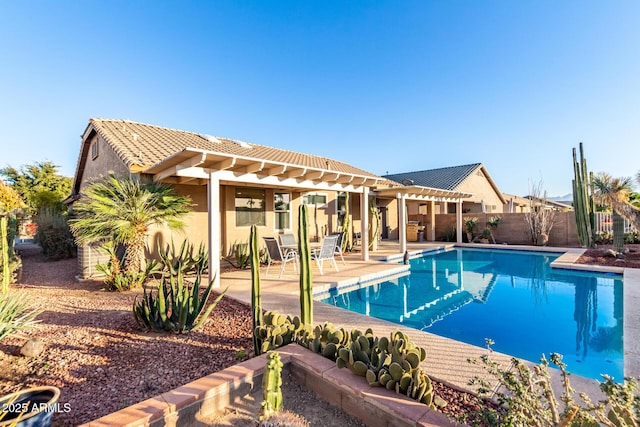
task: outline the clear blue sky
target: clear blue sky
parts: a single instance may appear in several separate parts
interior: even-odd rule
[[[571,149],[583,141],[591,171],[606,171],[615,176],[634,176],[640,169],[640,2],[636,1],[304,1],[0,1],[0,166],[20,166],[48,159],[61,167],[63,175],[74,175],[81,135],[90,117],[126,119],[231,138],[339,159],[379,175],[482,162],[503,192],[527,195],[529,183],[541,181],[551,197],[571,192],[572,166]]]

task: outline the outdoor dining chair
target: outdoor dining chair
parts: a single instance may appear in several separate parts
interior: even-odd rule
[[[343,245],[343,240],[345,233],[343,232],[335,232],[330,234],[330,236],[338,236],[338,238],[336,242],[335,250],[335,254],[340,256],[341,259],[343,263],[343,265],[346,265],[343,255],[342,247]]]
[[[339,271],[334,257],[336,249],[336,243],[339,236],[335,235],[327,236],[323,238],[320,248],[312,252],[312,256],[316,261],[318,265],[321,276],[323,273],[323,264],[326,259],[332,262],[334,267],[337,273]]]
[[[294,234],[290,233],[284,233],[279,235],[281,248],[286,252],[292,250],[296,252],[297,252],[297,243]]]
[[[281,278],[285,270],[287,262],[294,260],[294,271],[297,271],[297,260],[298,258],[297,251],[293,250],[288,250],[283,252],[277,239],[272,237],[263,237],[266,245],[269,258],[265,275],[267,275],[272,262],[275,261],[281,262],[282,264],[279,277]]]

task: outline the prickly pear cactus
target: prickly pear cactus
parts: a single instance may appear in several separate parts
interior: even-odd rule
[[[254,335],[259,339],[261,353],[273,350],[296,341],[297,335],[305,328],[298,316],[283,315],[276,311],[266,311],[263,317],[263,324],[258,326],[254,331]]]

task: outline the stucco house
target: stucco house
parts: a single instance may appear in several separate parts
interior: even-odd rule
[[[311,238],[320,241],[324,235],[341,229],[345,214],[345,195],[349,193],[349,211],[353,232],[361,237],[360,255],[362,259],[369,259],[370,204],[380,209],[383,237],[398,241],[398,252],[406,251],[407,209],[412,204],[429,205],[431,212],[445,210],[452,204],[460,206],[471,194],[458,190],[450,190],[397,182],[334,159],[296,152],[199,133],[180,130],[131,121],[95,118],[90,120],[83,133],[70,202],[80,197],[84,187],[94,180],[109,173],[172,184],[177,192],[191,197],[194,206],[186,219],[187,227],[181,234],[162,228],[154,229],[147,244],[153,255],[158,245],[166,245],[172,238],[178,242],[186,238],[195,244],[204,242],[210,251],[211,279],[218,281],[219,258],[230,253],[235,243],[248,241],[250,225],[257,224],[260,237],[273,236],[286,231],[296,232],[298,206],[303,203],[310,207]],[[80,278],[96,275],[95,264],[103,262],[96,248],[85,246],[79,248]],[[457,223],[461,231],[461,214]]]

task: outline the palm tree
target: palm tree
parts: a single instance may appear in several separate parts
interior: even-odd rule
[[[600,173],[593,178],[594,196],[599,203],[603,204],[610,205],[615,212],[629,221],[636,230],[640,230],[640,209],[629,203],[629,196],[632,192],[631,183],[631,178],[626,177],[618,178],[613,178],[609,173]]]
[[[131,177],[118,178],[112,172],[108,176],[91,184],[84,190],[80,199],[73,207],[76,218],[69,222],[77,241],[89,243],[108,238],[124,245],[125,251],[124,269],[129,273],[139,273],[142,269],[142,263],[149,227],[155,224],[160,225],[165,224],[174,229],[181,229],[184,225],[180,217],[189,212],[191,204],[190,197],[176,195],[171,186],[155,183],[143,183]]]

